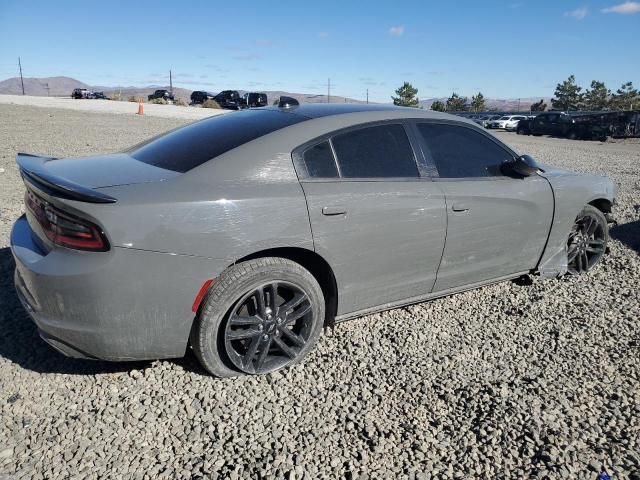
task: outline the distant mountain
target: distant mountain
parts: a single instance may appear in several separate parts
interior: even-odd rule
[[[548,106],[551,105],[549,97],[524,97],[522,98],[499,99],[493,98],[485,98],[486,109],[489,110],[503,111],[507,112],[512,111],[528,111],[531,105],[543,99]],[[425,109],[429,109],[434,102],[438,100],[446,104],[447,96],[440,98],[436,98],[420,99],[420,105]]]
[[[72,78],[60,76],[62,77],[30,78],[24,78],[24,90],[26,95],[43,96],[57,96],[70,95],[74,88],[90,88],[89,85]],[[22,88],[19,76],[0,81],[0,94],[22,94]]]
[[[24,78],[24,89],[26,95],[43,96],[69,96],[74,88],[85,88],[95,91],[101,91],[111,98],[143,97],[145,99],[157,89],[169,89],[169,85],[151,85],[143,87],[128,86],[124,87],[102,86],[91,86],[73,78],[65,77],[49,77],[45,78]],[[273,91],[257,90],[267,94],[269,103],[284,95],[295,98],[302,103],[323,103],[327,101],[326,95],[318,95],[280,91]],[[0,82],[0,94],[11,94],[18,95],[22,94],[22,90],[19,77],[14,77]],[[188,103],[192,90],[177,87],[173,87],[174,95]],[[331,103],[365,103],[359,100],[331,95]],[[247,91],[238,90],[242,95]],[[47,86],[50,88],[47,93]]]

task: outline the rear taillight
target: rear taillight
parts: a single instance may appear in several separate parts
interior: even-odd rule
[[[25,204],[42,228],[44,233],[50,241],[57,245],[73,249],[95,251],[109,251],[109,244],[101,229],[89,221],[67,213],[54,206],[27,190],[25,197]]]

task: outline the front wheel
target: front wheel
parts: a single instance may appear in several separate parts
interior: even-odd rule
[[[591,205],[587,205],[578,215],[569,235],[567,246],[568,258],[568,272],[571,274],[579,274],[588,272],[600,261],[606,250],[609,236],[607,220],[602,212]]]
[[[191,344],[196,355],[205,369],[216,376],[227,377],[245,374],[264,374],[298,363],[313,348],[324,326],[325,306],[322,290],[313,275],[297,263],[284,258],[270,257],[251,260],[234,265],[221,274],[213,284],[205,299],[191,336]]]

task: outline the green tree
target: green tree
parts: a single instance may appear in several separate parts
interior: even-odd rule
[[[467,97],[460,97],[457,93],[453,93],[446,101],[446,110],[452,112],[458,112],[467,111],[469,107],[468,105],[468,101]]]
[[[547,109],[547,105],[542,98],[539,102],[537,102],[533,103],[530,107],[530,111],[533,112],[543,112]]]
[[[631,110],[636,107],[640,106],[640,95],[637,89],[634,88],[632,82],[625,82],[613,95],[611,99],[611,107],[615,109],[624,110]]]
[[[391,97],[393,101],[394,105],[401,106],[419,108],[419,100],[417,96],[418,90],[412,86],[409,82],[404,82],[403,86],[394,91],[398,97]]]
[[[561,83],[557,84],[554,95],[556,97],[551,99],[552,106],[554,109],[566,111],[574,110],[578,110],[581,105],[582,101],[581,87],[577,85],[574,75],[571,75],[568,79]]]
[[[611,95],[611,91],[605,87],[604,82],[593,80],[591,83],[590,89],[586,90],[583,97],[583,106],[585,110],[597,111],[604,110],[609,106],[609,98]]]
[[[480,112],[485,110],[486,108],[485,98],[481,92],[478,92],[476,96],[472,96],[471,103],[471,109],[475,112]]]
[[[442,112],[446,111],[446,107],[445,103],[439,100],[435,100],[431,105],[430,109],[434,111],[437,111]]]

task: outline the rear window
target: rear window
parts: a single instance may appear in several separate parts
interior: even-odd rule
[[[285,127],[304,121],[306,117],[278,111],[245,110],[245,111],[222,114],[196,122],[161,135],[135,146],[126,152],[136,160],[168,170],[184,173],[218,156],[243,144]]]

